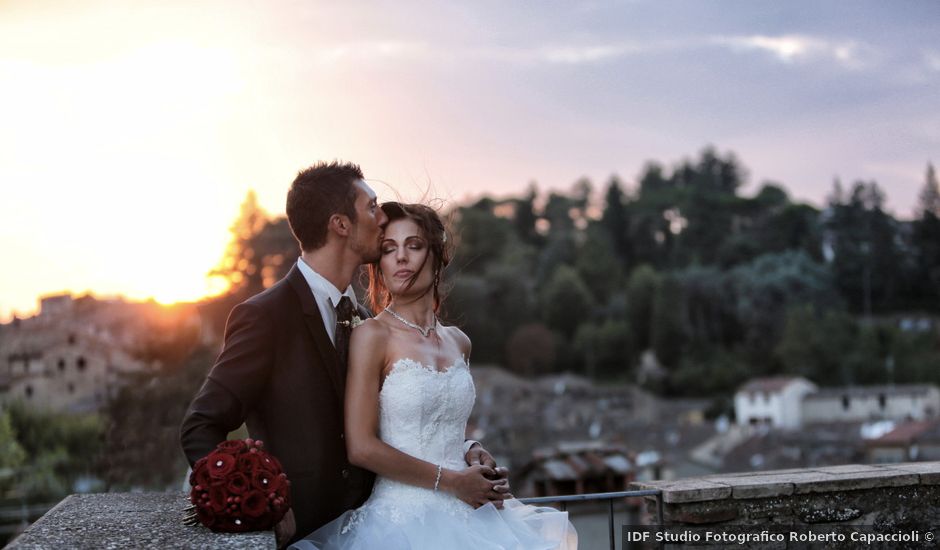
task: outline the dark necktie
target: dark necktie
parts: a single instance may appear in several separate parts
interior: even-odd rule
[[[335,345],[340,361],[340,366],[344,376],[347,368],[349,342],[352,329],[352,320],[354,308],[352,302],[348,296],[343,296],[336,307],[337,321],[335,333]]]

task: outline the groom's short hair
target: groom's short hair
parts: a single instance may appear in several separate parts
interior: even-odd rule
[[[354,224],[357,220],[355,205],[357,189],[353,182],[363,179],[363,174],[359,165],[335,160],[331,162],[321,161],[298,173],[289,190],[287,198],[286,211],[289,226],[303,252],[318,249],[326,243],[328,221],[333,214],[345,214]]]

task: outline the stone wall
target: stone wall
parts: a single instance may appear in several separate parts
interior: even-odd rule
[[[173,548],[212,549],[272,549],[276,547],[273,531],[232,534],[214,533],[201,525],[187,526],[182,523],[184,509],[189,502],[186,494],[181,493],[142,493],[78,494],[67,497],[14,540],[7,548],[21,550],[58,548],[63,549],[156,549]]]
[[[899,532],[940,527],[940,461],[879,465],[848,465],[818,468],[717,475],[668,481],[635,482],[630,489],[658,489],[662,491],[663,509],[663,525],[673,532],[680,530],[695,532],[730,530],[758,532],[764,529],[815,531]],[[648,497],[648,508],[651,517],[656,518],[656,500]],[[751,547],[786,547],[775,543]],[[886,548],[902,547],[895,544],[885,544]]]

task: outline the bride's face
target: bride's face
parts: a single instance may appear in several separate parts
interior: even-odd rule
[[[432,283],[433,276],[430,258],[426,261],[430,249],[422,231],[414,221],[406,218],[393,221],[386,225],[384,239],[382,243],[380,265],[384,282],[393,298],[404,294],[413,295],[422,295]],[[417,272],[418,276],[413,285],[409,285]]]

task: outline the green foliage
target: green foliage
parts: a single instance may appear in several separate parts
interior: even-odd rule
[[[852,311],[869,315],[877,311],[885,311],[897,297],[901,280],[900,261],[900,252],[897,248],[897,223],[882,209],[886,198],[876,183],[855,182],[847,199],[839,201],[836,196],[830,203],[830,216],[826,225],[831,237],[833,252],[832,271],[838,288]]]
[[[11,434],[15,434],[16,442],[26,460],[18,466],[14,466],[16,480],[14,490],[32,498],[47,499],[61,498],[70,491],[73,483],[79,476],[92,473],[100,454],[104,428],[101,418],[96,415],[76,415],[43,411],[31,408],[20,402],[13,402],[3,416],[9,423]]]
[[[674,277],[667,275],[660,278],[654,292],[652,307],[651,330],[650,334],[651,346],[660,362],[667,367],[676,367],[682,355],[684,346],[686,342],[686,336],[683,325],[682,289],[678,280]]]
[[[582,324],[578,327],[574,342],[574,346],[580,357],[584,357],[585,371],[589,376],[624,381],[630,381],[635,353],[633,342],[633,332],[628,324],[623,320],[609,319],[599,324],[591,323]]]
[[[593,224],[586,230],[586,239],[582,246],[578,249],[575,267],[582,280],[590,282],[590,289],[596,303],[603,303],[616,291],[623,281],[623,272],[620,261],[615,251],[613,243],[607,233],[599,225]]]
[[[140,374],[131,379],[108,404],[105,410],[109,428],[105,437],[103,453],[97,464],[99,474],[109,488],[120,490],[139,488],[159,490],[177,486],[187,466],[178,445],[179,429],[184,413],[203,380],[214,359],[215,351],[201,346],[181,365],[162,375]]]
[[[844,312],[831,310],[821,314],[810,304],[795,304],[788,308],[783,333],[774,350],[774,355],[781,365],[784,372],[803,376],[822,386],[844,385],[851,383],[853,378],[846,359],[852,354],[857,344],[859,328],[853,317]]]
[[[503,256],[503,249],[511,240],[516,230],[510,221],[494,214],[492,201],[482,199],[472,206],[459,209],[457,232],[458,245],[454,265],[460,272],[483,273],[489,264],[496,261]]]
[[[565,265],[559,265],[548,282],[541,290],[540,302],[543,319],[548,327],[559,331],[568,341],[572,338],[580,324],[589,321],[593,304],[593,300],[590,290],[574,269]]]
[[[13,486],[17,479],[17,471],[24,464],[27,457],[26,453],[18,441],[8,413],[4,411],[0,416],[0,494],[6,494]]]
[[[833,304],[833,287],[828,273],[824,267],[814,262],[803,252],[790,251],[778,254],[768,254],[760,257],[748,264],[735,268],[732,274],[736,297],[737,316],[744,329],[744,340],[755,358],[766,356],[778,339],[785,320],[787,306],[808,303],[822,308]]]
[[[655,270],[648,265],[642,265],[631,273],[627,287],[627,321],[634,331],[634,343],[638,350],[644,350],[650,348],[652,344],[651,333],[651,321],[653,317],[653,300],[659,282],[659,278]]]
[[[679,366],[671,376],[669,385],[672,394],[693,397],[713,397],[732,394],[740,385],[755,374],[748,366],[749,362],[735,354],[716,347],[693,346],[682,358]]]

